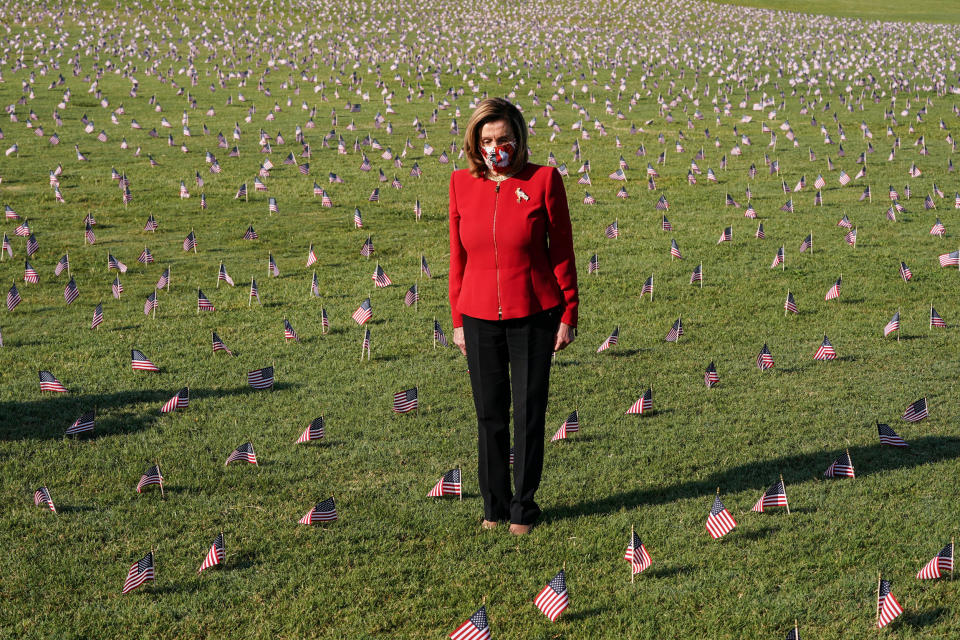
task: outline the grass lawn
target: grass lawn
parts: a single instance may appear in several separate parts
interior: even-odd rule
[[[872,21],[898,21],[960,24],[960,6],[951,0],[931,0],[912,4],[888,0],[804,0],[800,2],[784,2],[776,0],[710,0],[717,3],[829,16],[857,18]]]
[[[887,79],[868,89],[856,84],[873,66],[794,89],[771,60],[754,69],[745,48],[704,54],[702,72],[641,51],[647,44],[662,54],[671,38],[695,56],[695,33],[742,46],[813,38],[804,26],[783,18],[778,35],[739,34],[722,9],[662,39],[642,7],[624,11],[632,73],[600,56],[595,34],[576,35],[554,8],[523,32],[537,51],[509,48],[510,64],[476,48],[483,17],[465,5],[448,8],[464,32],[452,37],[440,15],[428,18],[436,36],[413,37],[414,5],[404,4],[397,21],[360,9],[345,25],[331,7],[313,18],[321,34],[348,33],[333,53],[292,36],[305,9],[281,4],[274,14],[238,23],[223,9],[190,9],[177,25],[164,7],[67,13],[59,69],[41,65],[57,54],[34,41],[60,39],[49,17],[6,9],[10,50],[3,55],[0,100],[17,116],[3,121],[0,163],[0,198],[36,232],[38,284],[23,282],[26,238],[13,235],[21,220],[0,221],[14,252],[0,263],[0,281],[17,286],[23,302],[0,312],[0,638],[385,638],[444,638],[485,602],[494,638],[784,638],[797,619],[804,638],[874,638],[876,573],[881,569],[906,613],[881,633],[898,638],[948,638],[960,635],[956,580],[917,581],[916,572],[956,534],[956,496],[960,491],[959,270],[939,268],[938,255],[960,248],[952,137],[960,130],[954,96],[921,87],[892,97]],[[456,350],[433,345],[434,318],[449,338],[447,189],[466,123],[482,92],[513,97],[534,125],[532,161],[565,163],[582,301],[578,340],[558,356],[552,373],[547,438],[577,408],[581,432],[547,446],[539,525],[524,539],[480,528],[474,412],[465,362]],[[532,606],[535,594],[564,566],[572,605],[554,624]],[[739,525],[719,541],[704,526],[716,490]],[[157,580],[121,596],[128,568],[153,548]],[[654,560],[633,582],[623,556],[633,526]],[[463,468],[463,500],[425,498],[443,472]],[[760,514],[750,508],[782,474],[791,508]],[[334,495],[340,520],[312,527],[296,524],[311,506]],[[956,57],[954,34],[946,26],[910,64],[933,65],[931,51]],[[65,253],[81,296],[68,306],[53,268]],[[400,415],[390,410],[394,392],[419,387],[420,411]],[[144,302],[167,267],[172,278],[154,318],[143,315]],[[246,373],[272,364],[277,372],[273,391],[252,391]],[[211,542],[224,532],[226,563],[197,575]],[[368,31],[377,18],[418,45],[408,50]],[[848,450],[857,478],[824,479],[823,471]],[[64,437],[70,424],[89,409],[97,412],[92,436]],[[875,422],[888,422],[911,446],[905,449],[880,445]],[[112,297],[108,254],[127,264],[120,300]],[[320,442],[294,444],[310,421],[323,415],[327,434]],[[925,396],[931,417],[916,424],[900,420],[904,408]],[[223,465],[230,452],[249,440],[260,463]],[[165,486],[134,490],[143,471],[159,461]],[[50,370],[71,393],[40,393],[37,370]],[[653,389],[653,414],[623,415],[649,386]],[[909,29],[878,41],[886,55],[913,42]],[[189,385],[189,408],[161,415],[161,405]],[[140,349],[161,372],[131,371],[130,349]],[[57,515],[30,501],[39,486],[49,487]],[[369,296],[374,317],[363,329],[350,316]],[[124,206],[112,168],[129,178],[132,202]],[[63,204],[55,201],[48,174],[60,164]],[[776,366],[761,372],[754,361],[766,342]],[[825,334],[839,358],[812,359]],[[903,331],[883,338],[882,328],[899,309]],[[394,284],[376,289],[371,277],[378,262]],[[264,194],[253,183],[266,159],[272,162]],[[617,11],[591,4],[599,30]],[[867,175],[841,187],[840,170],[854,178],[864,152]],[[663,339],[678,316],[685,330],[677,344]],[[855,248],[844,241],[843,215],[858,229]],[[889,186],[906,210],[888,220]],[[618,326],[620,343],[601,354],[595,349]],[[721,380],[705,389],[703,371],[713,360]],[[95,245],[85,243],[83,218],[94,216]],[[850,35],[848,26],[827,20],[821,33]],[[365,327],[371,331],[371,359],[359,358]],[[590,185],[577,184],[581,161],[590,160]],[[408,308],[403,295],[416,282],[421,302]],[[804,60],[836,60],[839,44]],[[307,160],[294,136],[298,125],[312,150]],[[821,206],[813,206],[816,176],[825,178]],[[598,58],[588,63],[574,47],[585,41]],[[90,330],[94,307],[102,300],[104,323]],[[211,352],[213,331],[234,353]],[[198,288],[217,310],[197,312]],[[672,8],[657,6],[658,25],[670,24]],[[931,303],[948,327],[929,328]],[[329,209],[313,194],[315,182],[331,196]],[[690,285],[691,271],[702,262],[703,286]],[[217,284],[221,262],[237,285]],[[260,130],[270,135],[272,154],[261,153]],[[840,299],[823,298],[842,274]],[[621,237],[606,239],[603,229],[616,220]],[[623,157],[627,182],[610,180]],[[368,235],[376,248],[371,258],[359,254]],[[654,299],[638,293],[653,274]],[[744,216],[748,187],[757,220]],[[783,314],[788,291],[800,314]],[[749,79],[737,87],[735,56]],[[786,268],[769,266],[782,245]],[[901,260],[913,271],[909,283],[898,275]],[[285,318],[301,340],[284,340]],[[292,153],[309,175],[282,161]],[[765,91],[775,104],[753,110]],[[647,189],[647,163],[660,174]],[[197,252],[181,247],[193,230]],[[689,186],[692,160],[703,173]],[[929,235],[938,217],[947,234]],[[147,246],[156,262],[136,261]],[[670,260],[672,238],[684,259]],[[261,300],[249,302],[253,277]],[[211,173],[208,150],[223,169]],[[600,272],[586,273],[595,252]],[[142,230],[152,214],[160,229]],[[729,225],[733,241],[716,242]],[[798,252],[809,233],[813,251]],[[306,267],[311,244],[319,262]],[[260,238],[242,239],[251,224]],[[896,6],[889,17],[912,18]]]

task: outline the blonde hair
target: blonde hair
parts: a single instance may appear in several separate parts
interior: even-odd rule
[[[502,98],[488,98],[480,102],[472,114],[465,130],[463,146],[464,154],[468,161],[470,174],[476,177],[482,177],[488,169],[479,151],[480,145],[480,135],[482,128],[486,123],[503,120],[507,122],[513,132],[516,143],[516,151],[509,166],[505,169],[503,173],[514,173],[520,170],[527,162],[528,152],[526,123],[519,109],[510,102]]]

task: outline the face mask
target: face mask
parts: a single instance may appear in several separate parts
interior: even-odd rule
[[[515,152],[515,143],[509,142],[503,145],[481,147],[481,152],[485,163],[490,170],[508,167],[511,162],[513,153]]]

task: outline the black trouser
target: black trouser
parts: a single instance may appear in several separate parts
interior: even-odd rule
[[[514,524],[533,524],[542,512],[533,499],[541,479],[544,450],[544,429],[551,359],[560,317],[560,309],[553,309],[523,318],[497,321],[489,321],[463,316],[464,337],[478,423],[479,447],[478,487],[484,500],[485,519],[493,521],[509,519]],[[513,470],[515,494],[511,491],[509,470],[511,386],[513,400],[515,461]]]

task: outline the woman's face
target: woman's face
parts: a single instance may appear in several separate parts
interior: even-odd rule
[[[498,120],[485,123],[481,129],[479,142],[481,147],[490,147],[503,146],[510,142],[515,143],[515,136],[507,120]]]
[[[490,170],[496,172],[510,166],[516,152],[516,142],[514,133],[507,120],[502,119],[485,123],[482,127],[480,133],[480,154],[484,162]]]

